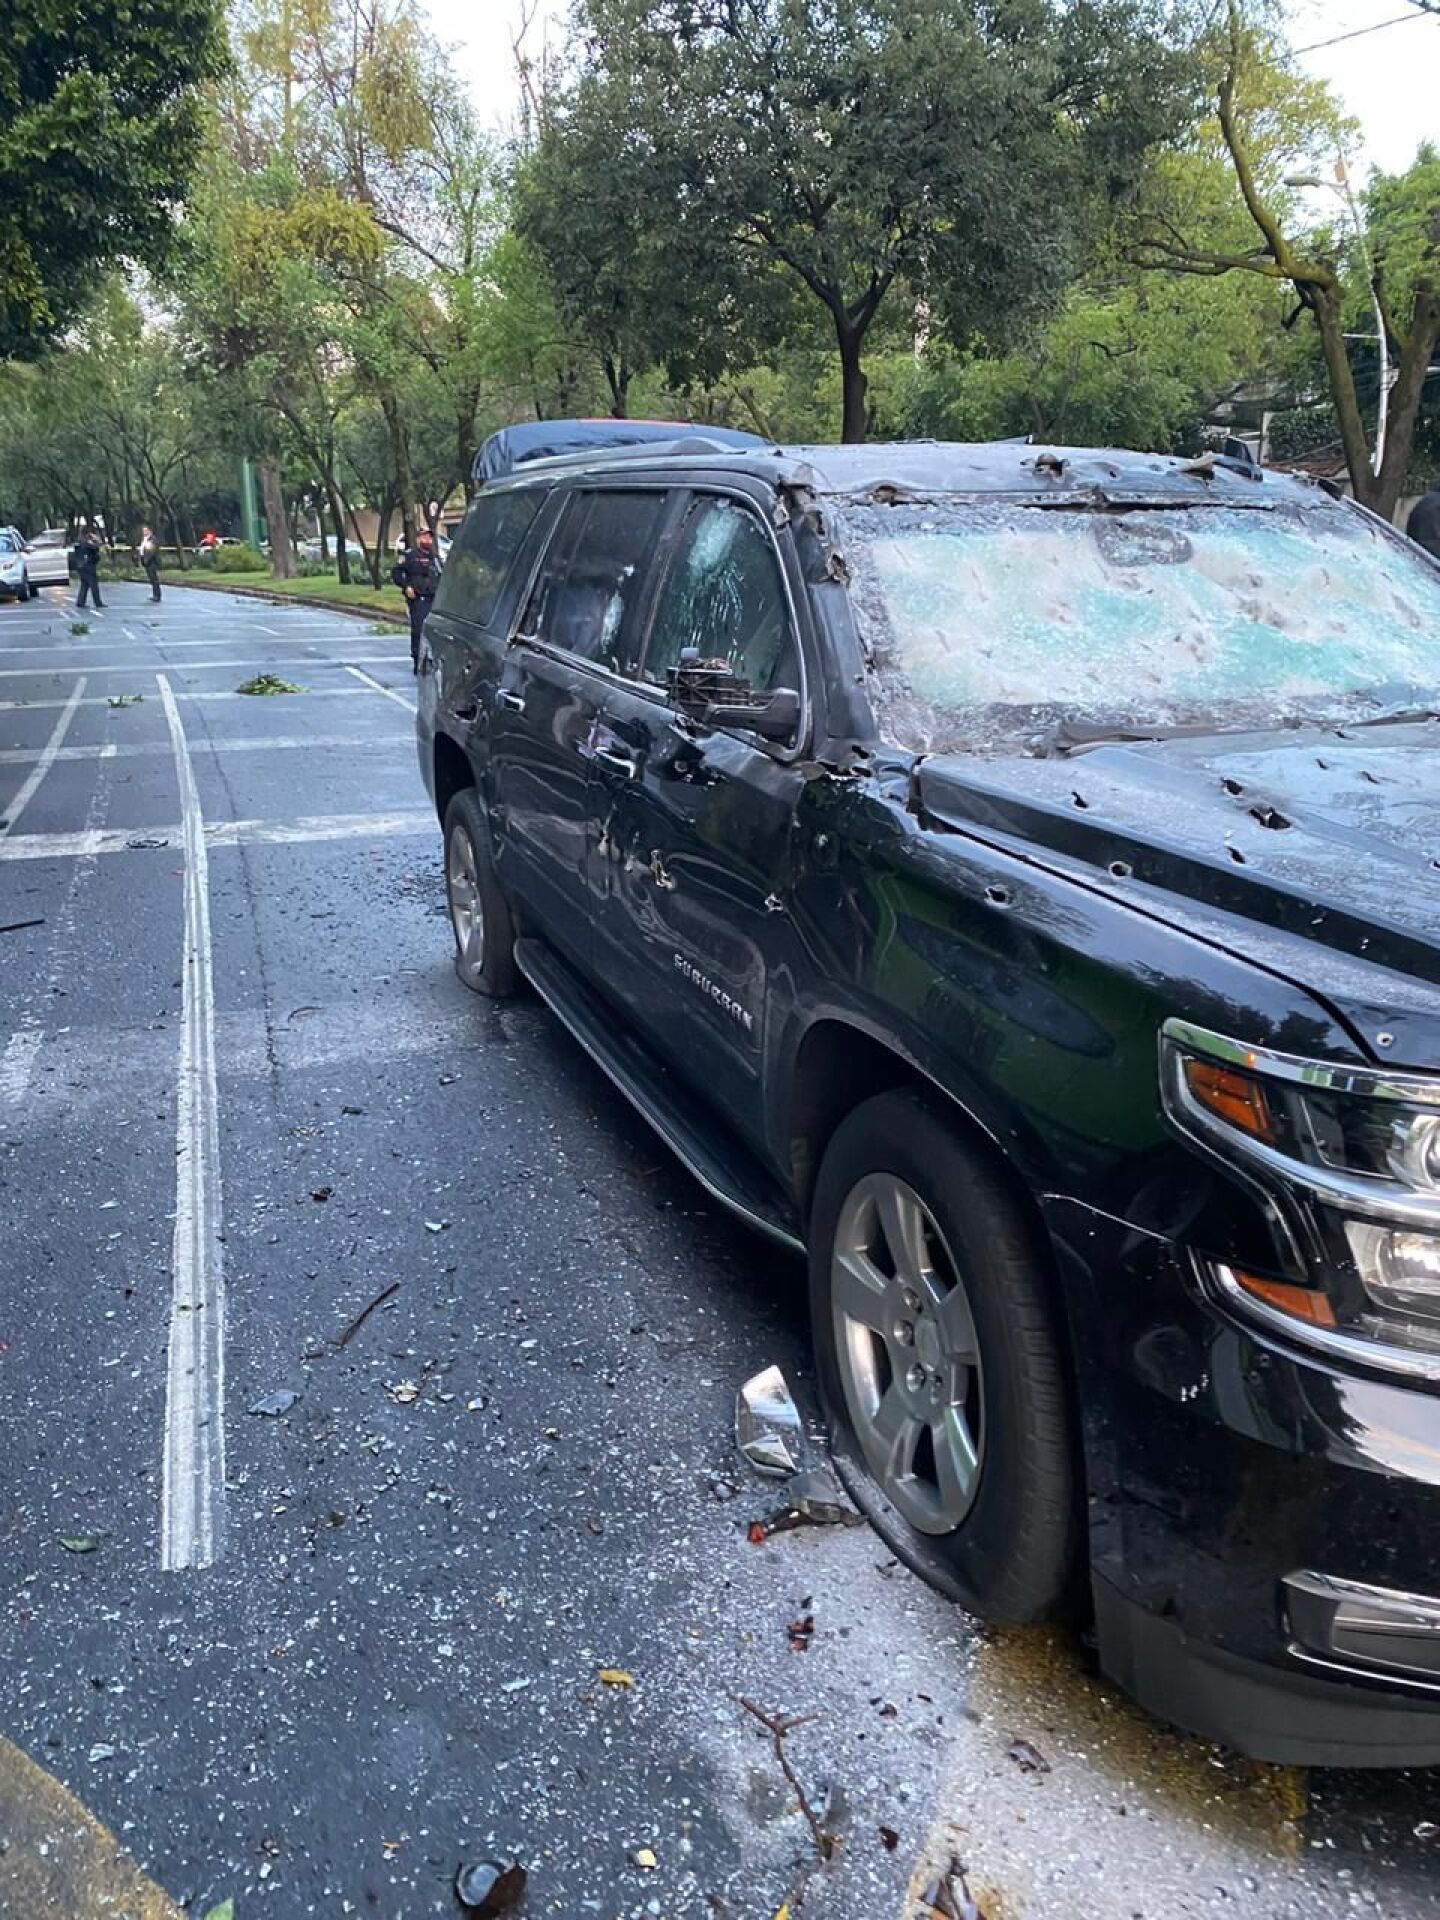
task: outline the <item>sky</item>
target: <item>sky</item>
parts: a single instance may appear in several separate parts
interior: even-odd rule
[[[1371,166],[1394,172],[1406,168],[1423,138],[1440,141],[1440,16],[1427,14],[1409,0],[1288,0],[1291,44],[1298,49],[1398,19],[1400,23],[1303,54],[1299,63],[1312,75],[1329,81],[1349,112],[1361,125],[1361,143],[1349,159],[1358,180]],[[501,129],[514,125],[517,93],[512,43],[521,12],[518,0],[427,0],[439,40],[452,48],[486,122]],[[565,10],[562,0],[526,0],[535,16],[528,45],[537,56],[547,33],[558,44]]]

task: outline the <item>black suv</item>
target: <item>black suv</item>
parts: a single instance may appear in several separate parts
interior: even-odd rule
[[[461,979],[496,996],[525,976],[713,1194],[781,1243],[807,1248],[818,1375],[847,1484],[897,1554],[980,1616],[1023,1622],[1089,1591],[1104,1668],[1170,1720],[1268,1759],[1330,1764],[1440,1762],[1440,567],[1370,515],[1310,484],[1229,463],[1003,445],[733,450],[694,441],[542,461],[481,490],[454,545],[421,651],[420,761],[440,818]]]

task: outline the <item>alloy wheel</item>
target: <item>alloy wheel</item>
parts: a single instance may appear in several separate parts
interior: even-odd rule
[[[965,1283],[934,1216],[914,1189],[894,1175],[872,1172],[851,1188],[839,1215],[831,1258],[831,1297],[836,1350],[849,1419],[870,1472],[897,1511],[918,1530],[931,1536],[951,1533],[965,1520],[978,1488],[983,1460],[983,1384],[977,1334]]]
[[[468,831],[458,822],[451,830],[446,852],[446,880],[448,901],[457,950],[457,965],[469,980],[477,980],[483,968],[485,956],[484,913],[475,847]]]

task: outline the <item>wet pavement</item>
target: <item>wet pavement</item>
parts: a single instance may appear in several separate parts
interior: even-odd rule
[[[866,1529],[802,1530],[750,1545],[746,1527],[776,1500],[736,1459],[730,1430],[737,1383],[773,1360],[810,1405],[799,1269],[717,1213],[533,999],[487,1007],[454,981],[434,825],[416,772],[409,665],[402,636],[333,614],[172,590],[159,608],[121,584],[79,635],[65,595],[0,612],[0,1184],[7,1276],[0,1305],[0,1916],[7,1920],[174,1914],[419,1916],[453,1913],[456,1866],[491,1856],[526,1864],[530,1920],[818,1916],[831,1920],[914,1920],[932,1875],[959,1858],[988,1920],[1440,1912],[1440,1778],[1260,1770],[1153,1726],[1087,1675],[1079,1647],[1054,1635],[987,1635],[897,1567]],[[256,672],[276,672],[305,691],[252,700],[233,690]],[[823,1864],[786,1766],[838,1850]],[[800,1720],[777,1745],[755,1713]]]

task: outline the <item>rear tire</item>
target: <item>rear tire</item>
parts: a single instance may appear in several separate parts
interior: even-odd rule
[[[510,909],[494,875],[487,818],[475,788],[464,788],[454,795],[447,808],[444,825],[446,891],[455,943],[457,976],[471,990],[491,998],[507,998],[515,992],[519,979],[514,957],[515,929]]]
[[[969,1143],[935,1098],[900,1090],[865,1101],[838,1127],[820,1166],[809,1233],[811,1309],[819,1385],[830,1423],[836,1464],[858,1504],[895,1553],[915,1571],[981,1618],[1012,1625],[1052,1614],[1067,1595],[1079,1534],[1071,1409],[1061,1348],[1032,1227],[991,1160]]]

